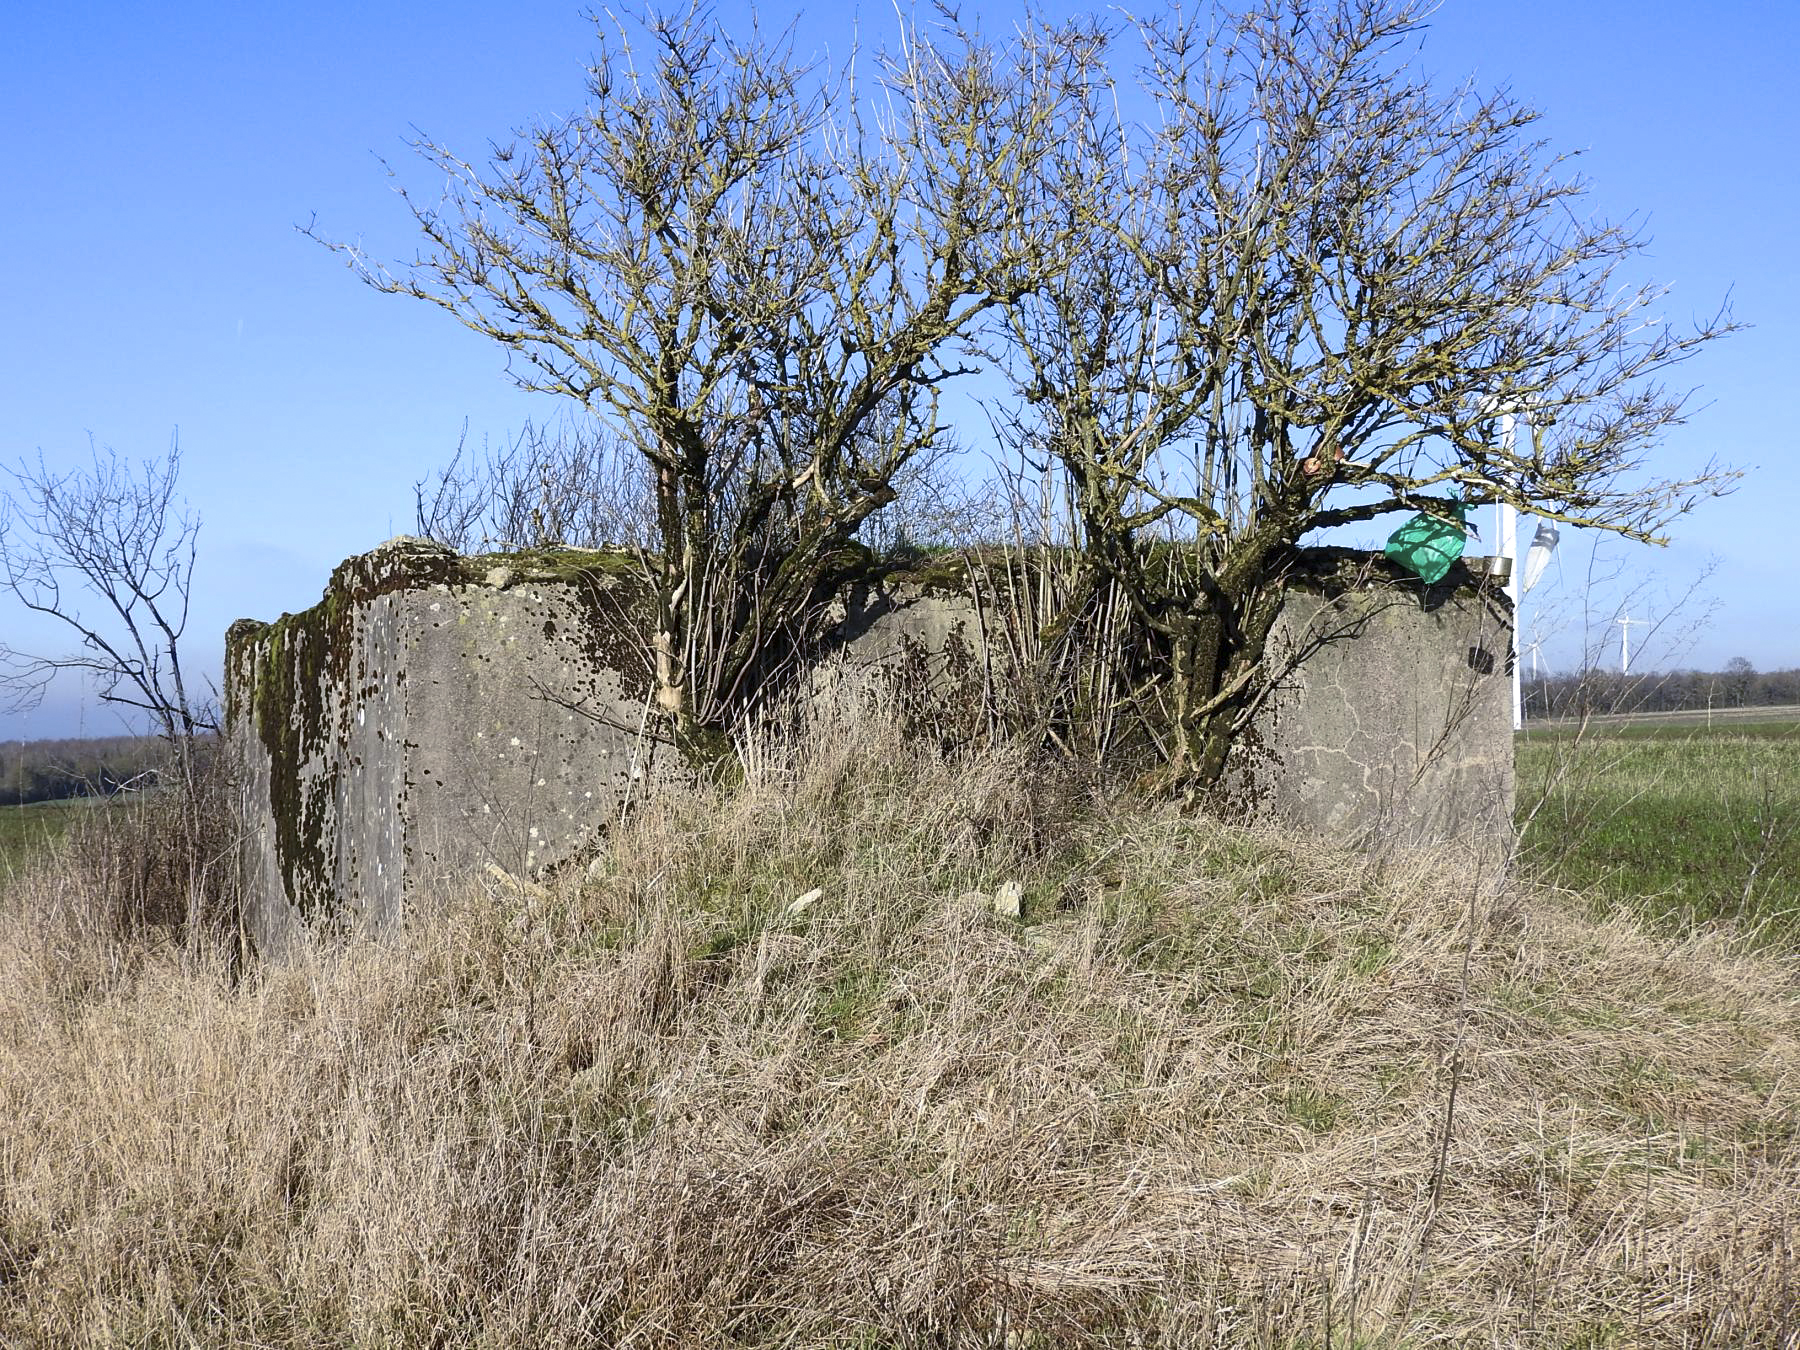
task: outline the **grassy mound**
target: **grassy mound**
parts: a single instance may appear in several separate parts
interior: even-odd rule
[[[289,967],[245,973],[97,922],[67,870],[13,885],[0,910],[0,1343],[27,1345],[1200,1346],[1775,1344],[1795,1336],[1797,992],[1792,966],[1708,936],[1676,943],[1501,881],[1452,856],[1384,868],[1292,838],[1146,812],[1007,755],[951,766],[874,732],[821,738],[793,762],[758,762],[741,788],[647,808],[595,870],[545,887],[489,877],[396,941],[323,944]],[[1023,916],[996,913],[994,891],[1021,882]]]

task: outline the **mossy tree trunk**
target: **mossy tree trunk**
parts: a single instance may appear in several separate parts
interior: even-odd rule
[[[1120,496],[1125,487],[1115,475],[1093,472],[1093,458],[1071,457],[1065,461],[1084,506],[1081,535],[1092,566],[1092,585],[1112,585],[1129,600],[1142,641],[1135,671],[1136,705],[1165,745],[1164,765],[1149,780],[1156,789],[1195,803],[1212,795],[1221,783],[1233,744],[1267,688],[1266,648],[1286,590],[1279,531],[1273,529],[1229,552],[1187,542],[1147,541],[1119,523],[1129,516]]]

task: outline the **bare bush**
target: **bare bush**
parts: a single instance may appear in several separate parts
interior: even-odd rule
[[[622,548],[644,557],[654,550],[655,501],[651,476],[645,462],[602,424],[559,421],[548,428],[529,423],[508,442],[475,450],[468,445],[466,429],[450,461],[431,476],[414,483],[416,533],[464,553],[512,551],[562,547],[588,549]],[[860,525],[857,537],[878,557],[902,556],[920,547],[950,547],[990,536],[999,513],[982,514],[976,493],[952,472],[953,445],[944,437],[894,471],[892,501],[871,513]]]
[[[175,766],[110,795],[92,797],[44,852],[12,861],[8,901],[45,953],[62,953],[45,961],[80,984],[117,965],[119,956],[167,944],[192,958],[213,953],[236,963],[244,954],[239,926],[236,793],[231,766],[216,738],[197,739],[185,779]]]
[[[756,673],[770,647],[807,628],[821,583],[844,568],[861,524],[895,500],[895,480],[937,441],[940,386],[962,372],[955,347],[1032,277],[1063,222],[1022,202],[1019,181],[1054,143],[1071,72],[1087,58],[1080,42],[1001,45],[948,24],[937,44],[908,24],[899,53],[873,61],[875,90],[859,85],[854,62],[823,70],[796,61],[790,40],[729,33],[708,10],[692,9],[607,22],[589,76],[589,105],[573,116],[539,122],[476,165],[435,142],[416,144],[441,199],[405,196],[424,237],[419,255],[390,269],[349,245],[334,245],[371,286],[430,302],[509,350],[521,385],[566,396],[587,412],[606,415],[643,465],[655,548],[639,554],[655,613],[652,641],[658,708],[676,741],[715,754],[756,691]]]
[[[468,446],[466,432],[450,462],[430,478],[415,482],[416,533],[460,552],[513,551],[559,547],[594,549],[620,546],[641,552],[652,546],[654,506],[649,473],[643,461],[598,424],[560,423],[548,429],[529,423],[509,442],[477,453]]]
[[[1217,783],[1251,704],[1269,684],[1264,651],[1303,536],[1408,509],[1453,521],[1465,505],[1494,502],[1637,540],[1659,540],[1667,524],[1737,478],[1712,463],[1663,479],[1652,450],[1683,419],[1689,397],[1664,385],[1668,372],[1735,326],[1724,309],[1683,331],[1655,316],[1664,290],[1627,284],[1624,269],[1642,245],[1634,231],[1594,220],[1581,201],[1585,188],[1535,134],[1536,113],[1506,93],[1435,87],[1410,50],[1432,7],[1414,0],[1256,0],[1236,7],[1154,11],[1131,21],[1140,88],[1124,92],[1109,56],[1094,59],[1056,154],[1028,181],[1072,223],[1056,265],[1009,307],[1010,333],[995,353],[1012,368],[1018,401],[1008,423],[1017,443],[1067,474],[1092,584],[1117,587],[1160,654],[1141,678],[1172,730],[1168,782],[1190,796]]]

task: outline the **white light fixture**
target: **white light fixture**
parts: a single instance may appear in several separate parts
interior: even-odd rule
[[[1523,726],[1523,707],[1520,658],[1519,609],[1524,590],[1517,560],[1517,509],[1508,502],[1499,499],[1496,503],[1497,529],[1496,545],[1505,567],[1504,591],[1512,607],[1512,625],[1511,696],[1513,729],[1518,732]],[[1518,420],[1513,412],[1505,412],[1500,418],[1504,451],[1509,461],[1514,454]]]
[[[1538,525],[1527,553],[1521,576],[1521,591],[1527,594],[1539,581],[1559,541],[1560,532],[1552,525],[1544,521]]]

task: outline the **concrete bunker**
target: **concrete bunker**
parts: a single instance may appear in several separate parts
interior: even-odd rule
[[[424,898],[473,869],[529,877],[590,854],[628,803],[687,779],[689,767],[671,747],[645,734],[652,696],[639,623],[645,598],[628,554],[566,550],[468,557],[404,536],[339,565],[318,605],[268,624],[242,619],[227,634],[226,737],[239,770],[248,923],[260,948],[278,953],[303,924],[389,930]],[[1318,550],[1310,578],[1292,591],[1270,641],[1269,658],[1280,680],[1258,711],[1230,772],[1231,793],[1256,812],[1327,833],[1376,835],[1389,845],[1511,837],[1511,611],[1499,587],[1465,566],[1425,591],[1359,554]],[[807,674],[814,696],[845,700],[901,689],[920,715],[949,737],[976,734],[985,700],[1010,679],[1001,654],[989,647],[981,591],[950,568],[942,578],[905,572],[873,576],[838,595],[818,666]]]

